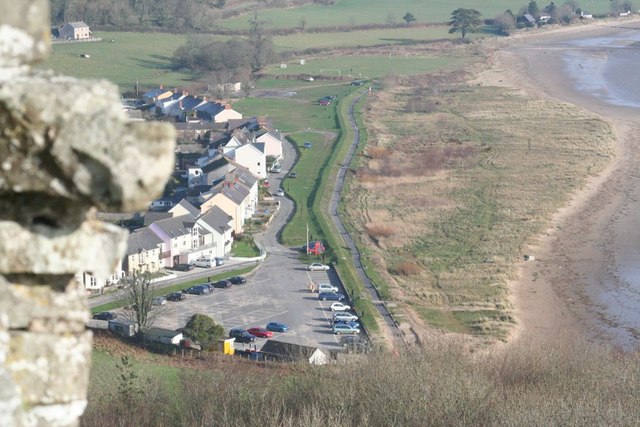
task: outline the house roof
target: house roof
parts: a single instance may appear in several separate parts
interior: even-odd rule
[[[224,129],[222,124],[210,122],[198,123],[181,122],[172,123],[177,131],[202,130],[220,130]]]
[[[266,144],[263,142],[255,142],[250,145],[252,145],[262,153],[264,154],[265,152],[265,148]]]
[[[186,210],[192,215],[196,218],[200,213],[200,211],[185,199],[182,199],[177,205],[172,208],[171,208],[169,212],[171,212],[178,206],[180,206]]]
[[[203,100],[199,98],[192,96],[188,95],[181,99],[182,105],[180,108],[183,111],[189,111],[194,109],[203,102]]]
[[[249,117],[251,118],[235,119],[229,119],[227,123],[227,130],[230,132],[240,128],[245,128],[249,130],[257,130],[260,126],[256,117]]]
[[[158,89],[154,89],[143,94],[142,96],[148,98],[154,98],[158,96],[167,92],[169,91],[166,89],[160,88],[156,88]]]
[[[152,224],[160,229],[163,233],[172,238],[176,237],[183,236],[190,233],[189,229],[192,228],[195,221],[195,217],[191,214],[181,215],[181,216],[164,219],[157,221]]]
[[[77,21],[73,22],[69,22],[65,25],[68,25],[72,27],[73,28],[80,28],[89,27],[87,24],[82,21]]]
[[[127,255],[137,254],[143,251],[153,250],[158,248],[158,245],[162,244],[162,240],[148,228],[144,226],[144,228],[139,229],[130,234],[127,240]]]
[[[217,230],[222,234],[228,230],[232,227],[228,224],[233,218],[217,206],[213,206],[209,211],[202,215],[199,219],[200,219],[213,228]]]
[[[213,117],[225,109],[225,106],[221,104],[213,102],[207,102],[207,103],[200,105],[194,109],[197,111],[206,113]]]
[[[159,220],[168,218],[173,217],[171,216],[173,215],[168,212],[159,212],[149,211],[144,214],[144,226],[146,227]]]
[[[307,361],[311,358],[316,351],[321,351],[316,347],[314,347],[279,341],[271,340],[267,340],[260,351],[268,355],[272,355],[284,359],[294,361],[303,359]]]
[[[237,184],[226,181],[221,183],[222,187],[221,192],[223,194],[237,205],[241,205],[244,200],[246,199],[249,194],[249,190],[242,186]]]
[[[230,163],[228,158],[227,160],[227,158],[223,156],[218,156],[220,157],[216,158],[212,161],[206,165],[202,167],[202,172],[204,173],[208,173],[210,172],[226,166]]]
[[[526,20],[531,23],[535,23],[536,21],[534,17],[530,14],[525,14],[523,15]]]

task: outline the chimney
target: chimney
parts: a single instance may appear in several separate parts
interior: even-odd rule
[[[223,108],[227,109],[231,109],[231,105],[229,104],[225,104],[225,107]]]
[[[206,102],[204,103],[208,102],[206,95],[204,98],[203,96],[203,102]]]
[[[165,89],[164,88],[163,84],[160,84],[159,88],[161,89]]]

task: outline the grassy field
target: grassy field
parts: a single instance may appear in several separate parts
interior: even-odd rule
[[[184,88],[197,76],[190,73],[172,71],[170,60],[175,50],[187,40],[186,35],[157,33],[96,32],[94,36],[103,38],[103,42],[84,43],[54,44],[52,54],[42,66],[64,74],[80,78],[103,78],[111,81],[118,85],[121,91],[134,91],[137,80],[143,89],[157,87],[161,84],[170,87]],[[91,58],[85,59],[80,57],[81,54],[89,54]]]
[[[514,262],[522,256],[520,248],[531,237],[542,230],[553,212],[565,202],[569,194],[604,167],[612,153],[610,127],[587,114],[567,105],[523,98],[508,90],[476,86],[422,85],[416,83],[411,89],[397,88],[376,95],[368,105],[366,119],[369,145],[344,198],[353,223],[372,264],[391,287],[390,294],[432,324],[453,331],[502,337],[511,318],[507,297],[507,281],[514,278]]]
[[[443,23],[449,21],[453,10],[459,8],[473,8],[481,12],[483,18],[491,18],[509,8],[516,14],[521,7],[528,5],[528,1],[508,0],[496,0],[492,1],[474,0],[459,0],[454,3],[444,0],[432,0],[428,1],[414,0],[399,0],[392,2],[385,0],[337,0],[334,6],[324,6],[316,4],[310,4],[296,8],[263,10],[259,14],[259,19],[267,21],[269,27],[276,28],[299,28],[303,20],[307,28],[314,27],[342,26],[346,25],[383,24],[390,22],[401,23],[405,13],[410,12],[416,17],[416,22],[425,23]],[[605,13],[610,9],[611,0],[592,0],[577,2],[585,9],[594,14]],[[241,16],[237,18],[226,20],[220,24],[223,28],[236,29],[248,29],[250,16]],[[540,10],[548,3],[538,2]]]
[[[448,26],[436,26],[438,27],[419,28],[415,27],[362,30],[349,32],[298,33],[285,36],[274,36],[273,41],[275,49],[280,52],[293,51],[301,51],[307,49],[319,49],[353,47],[364,47],[386,45],[403,46],[443,39],[452,39],[459,38],[459,35],[448,34]]]
[[[440,55],[420,53],[409,51],[405,52],[399,51],[385,54],[375,53],[360,53],[356,55],[333,56],[320,58],[309,58],[304,65],[293,63],[284,68],[274,65],[266,68],[266,72],[273,75],[306,75],[347,76],[354,79],[365,78],[379,78],[390,74],[403,75],[411,75],[427,73],[436,70],[443,70],[459,68],[468,62],[468,58],[458,57],[444,53]]]

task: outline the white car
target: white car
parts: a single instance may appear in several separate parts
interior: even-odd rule
[[[308,266],[308,271],[326,271],[330,269],[331,268],[327,265],[326,265],[319,263],[313,263]]]
[[[284,196],[285,194],[284,190],[282,188],[278,188],[276,192],[276,196]]]
[[[329,283],[319,283],[317,287],[317,292],[320,293],[327,292],[332,293],[336,293],[340,290],[338,288],[334,286]]]
[[[333,315],[333,320],[341,320],[349,322],[350,321],[356,321],[358,320],[358,316],[352,314],[347,312],[341,312],[343,311],[339,312],[335,312]]]
[[[352,308],[348,305],[344,304],[341,302],[333,302],[335,303],[331,304],[331,311],[338,311],[343,312],[351,309]]]
[[[167,302],[166,298],[161,296],[157,297],[155,297],[152,301],[152,305],[157,306],[165,305]]]

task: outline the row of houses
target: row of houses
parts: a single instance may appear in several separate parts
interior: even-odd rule
[[[222,102],[210,101],[205,97],[194,96],[185,91],[179,91],[176,89],[166,89],[162,87],[149,91],[142,95],[142,100],[147,108],[154,108],[157,115],[173,117],[178,121],[189,122],[198,122],[203,121],[217,123],[225,123],[231,120],[235,120],[242,119],[242,114],[232,109],[230,105]]]

